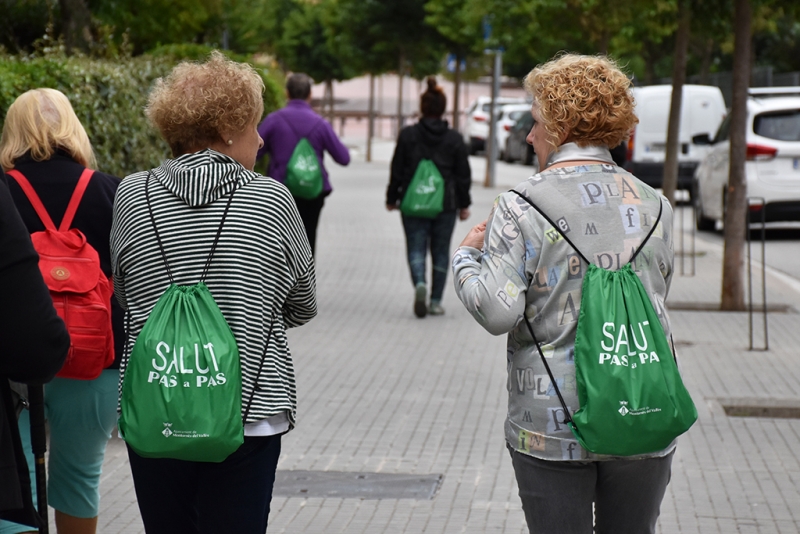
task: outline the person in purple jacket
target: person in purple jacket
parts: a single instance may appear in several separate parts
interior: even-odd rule
[[[327,171],[323,164],[323,152],[327,151],[338,164],[346,166],[350,161],[349,151],[339,139],[330,124],[310,107],[312,80],[307,74],[295,73],[287,77],[286,90],[289,101],[284,108],[269,114],[258,127],[258,132],[265,143],[256,156],[260,159],[264,154],[270,153],[270,159],[267,175],[283,183],[285,179],[287,165],[297,144],[303,137],[307,138],[317,155],[322,173],[323,181],[323,191],[317,198],[311,199],[294,198],[305,229],[313,253],[315,253],[316,230],[325,197],[331,193],[332,189]]]

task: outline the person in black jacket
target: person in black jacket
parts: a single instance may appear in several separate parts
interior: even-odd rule
[[[446,96],[434,77],[428,77],[427,89],[421,96],[420,108],[422,117],[417,124],[404,128],[400,133],[392,160],[390,181],[387,189],[386,206],[389,211],[399,209],[403,197],[422,158],[432,160],[441,174],[445,184],[443,211],[433,218],[425,218],[402,215],[403,226],[406,234],[407,252],[412,281],[415,287],[414,314],[421,319],[427,314],[440,315],[444,313],[441,303],[450,262],[450,242],[457,216],[462,221],[469,217],[471,174],[468,159],[468,149],[458,132],[449,128],[447,122],[441,118],[446,108]],[[426,305],[427,292],[426,277],[426,257],[428,247],[431,253],[433,268],[430,306]]]
[[[116,422],[116,406],[119,376],[119,361],[125,339],[122,310],[113,295],[111,301],[115,361],[94,380],[79,380],[57,377],[45,388],[45,406],[50,432],[48,503],[56,510],[55,517],[58,530],[73,533],[95,533],[99,506],[99,480],[106,446]],[[58,227],[82,173],[96,163],[88,137],[66,96],[55,89],[33,89],[19,96],[8,110],[0,142],[0,164],[5,172],[18,171],[29,181],[54,223]],[[99,256],[101,270],[111,279],[110,240],[114,197],[120,181],[117,177],[94,171],[75,214],[71,227],[80,230]],[[45,226],[16,180],[6,177],[8,186],[23,222],[31,234],[45,230]],[[24,427],[27,414],[20,417],[20,427]],[[0,534],[8,532],[4,525],[0,525]]]
[[[52,379],[63,363],[69,347],[69,338],[64,324],[57,314],[38,267],[38,256],[33,247],[28,232],[15,207],[4,178],[0,174],[0,517],[32,526],[36,526],[36,515],[33,506],[29,473],[20,439],[14,402],[9,385],[9,380],[33,384],[41,384]]]

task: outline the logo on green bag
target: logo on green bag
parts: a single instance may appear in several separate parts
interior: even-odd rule
[[[618,411],[622,416],[630,415],[633,416],[644,415],[648,414],[661,412],[661,408],[652,408],[648,406],[634,410],[631,410],[627,408],[628,402],[626,401],[620,401],[621,407]]]
[[[162,433],[166,438],[169,438],[173,433],[170,428],[172,425],[172,423],[163,423],[165,427]]]

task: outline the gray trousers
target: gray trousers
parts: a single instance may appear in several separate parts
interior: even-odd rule
[[[545,461],[514,451],[509,446],[525,517],[531,534],[632,534],[654,534],[661,503],[670,479],[673,452],[664,457],[638,460],[589,461],[585,462]],[[592,506],[594,502],[594,522]]]

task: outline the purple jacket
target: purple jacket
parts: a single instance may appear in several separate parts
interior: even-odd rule
[[[328,122],[312,110],[309,104],[303,100],[294,99],[289,101],[285,108],[269,114],[258,127],[258,132],[264,141],[264,145],[256,157],[260,158],[268,152],[271,156],[268,171],[269,176],[283,183],[285,181],[286,167],[296,145],[302,137],[306,137],[317,154],[321,166],[323,178],[323,191],[326,195],[332,190],[326,169],[323,164],[323,151],[327,150],[336,162],[342,165],[348,165],[350,161],[349,151],[338,138]]]

